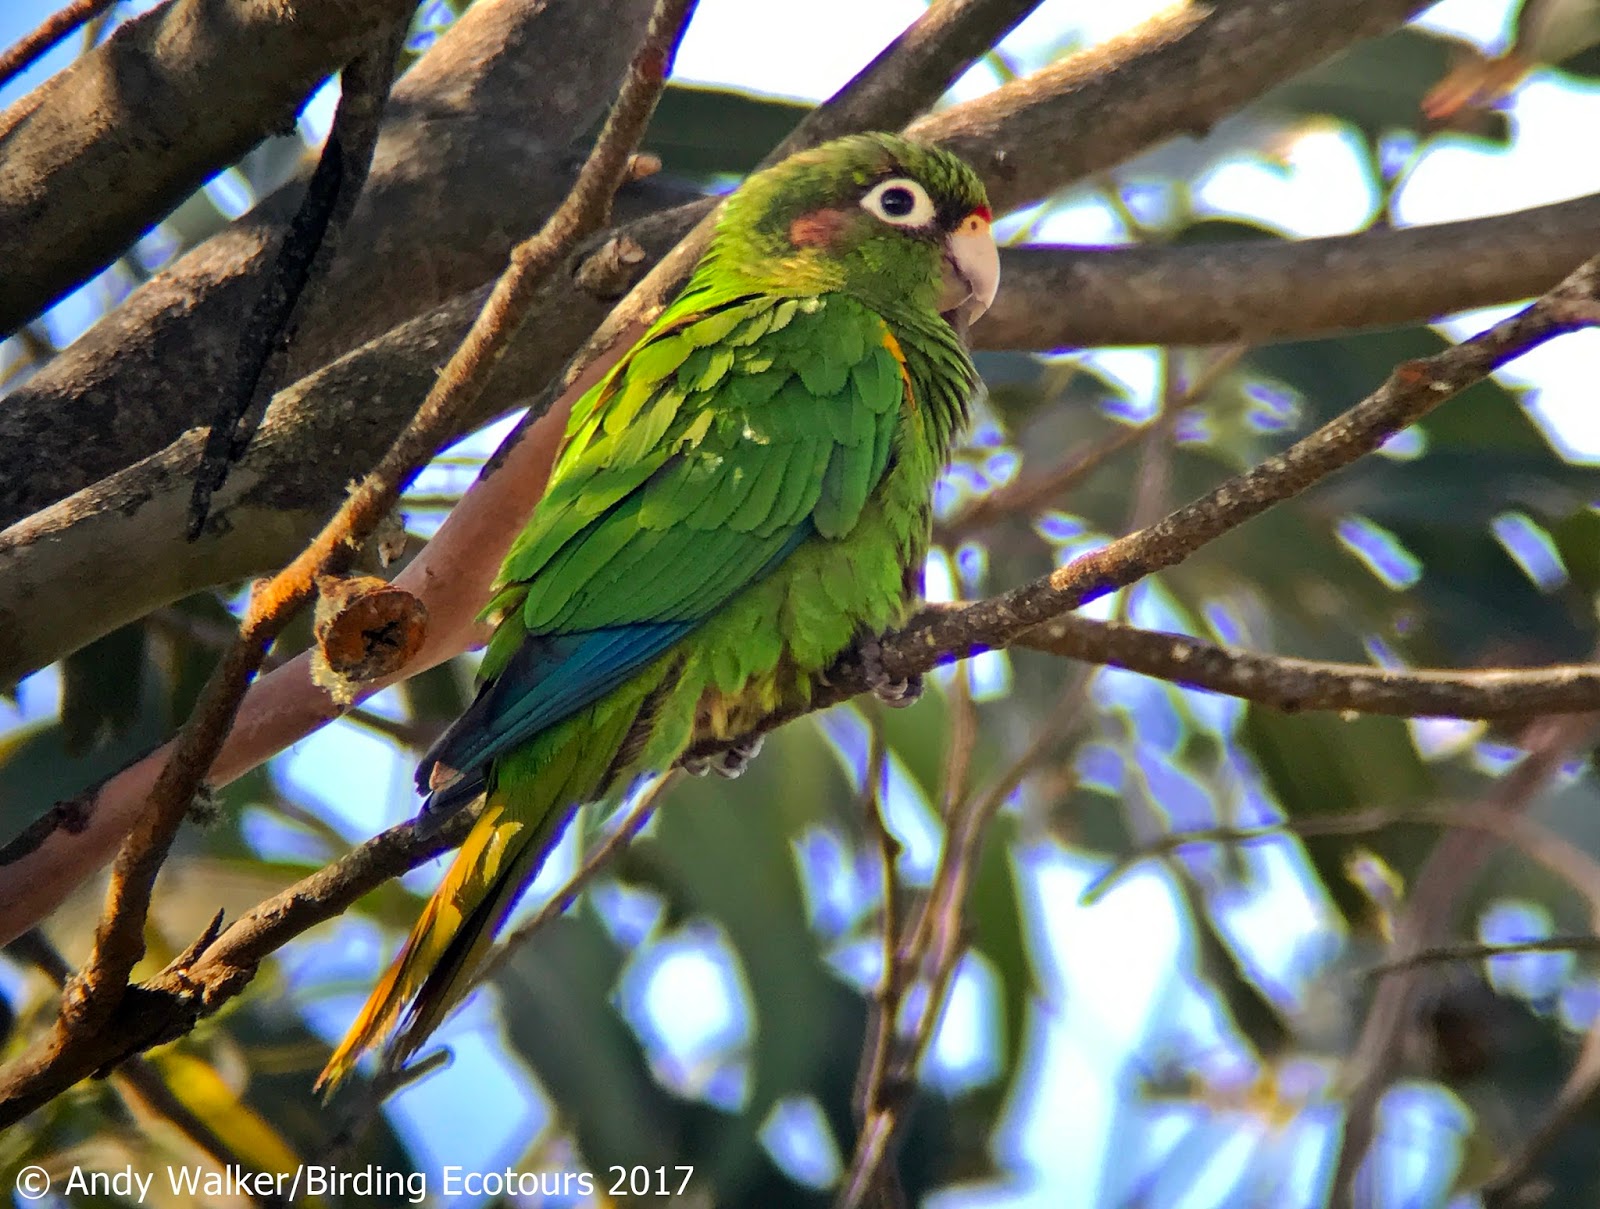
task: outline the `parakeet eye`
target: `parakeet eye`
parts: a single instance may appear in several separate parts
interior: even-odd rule
[[[922,226],[931,222],[935,215],[935,207],[924,188],[915,180],[908,178],[891,178],[877,184],[861,200],[861,207],[891,225],[911,227]]]

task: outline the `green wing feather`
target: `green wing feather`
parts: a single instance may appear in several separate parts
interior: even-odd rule
[[[486,790],[488,803],[461,853],[318,1082],[329,1087],[347,1075],[359,1054],[401,1025],[389,1060],[407,1057],[463,995],[486,946],[578,804],[604,792],[652,694],[668,686],[655,641],[695,643],[694,628],[811,541],[836,543],[850,535],[887,467],[908,389],[884,320],[850,297],[719,297],[703,286],[685,293],[623,362],[576,406],[547,494],[505,561],[490,610],[503,616],[482,661],[483,692],[429,756]],[[854,622],[827,603],[860,592],[848,558],[797,569],[785,607],[804,620],[810,646],[838,650]],[[756,632],[707,648],[702,684],[731,694],[782,657],[785,631],[769,623]],[[673,694],[674,717],[653,716],[651,725],[687,742],[699,689]]]
[[[906,387],[880,318],[846,296],[786,300],[765,295],[711,302],[702,293],[681,299],[632,355],[576,409],[548,496],[507,558],[499,583],[522,593],[521,623],[530,634],[568,634],[627,624],[695,619],[711,612],[770,566],[770,560],[808,523],[827,539],[847,536],[885,470]]]

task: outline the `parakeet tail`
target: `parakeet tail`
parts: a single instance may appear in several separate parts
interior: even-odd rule
[[[616,710],[603,720],[582,716],[587,726],[562,725],[534,749],[508,757],[499,768],[485,808],[407,939],[317,1080],[316,1090],[330,1092],[354,1069],[358,1058],[394,1032],[387,1061],[398,1067],[418,1048],[471,989],[477,968],[524,889],[532,882],[581,802],[591,801],[605,791],[624,742],[639,714],[636,708]]]

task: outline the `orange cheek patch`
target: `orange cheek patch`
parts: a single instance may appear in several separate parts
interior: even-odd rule
[[[832,244],[843,229],[850,217],[848,212],[832,208],[825,208],[801,214],[791,222],[788,233],[790,241],[796,247],[826,246]]]

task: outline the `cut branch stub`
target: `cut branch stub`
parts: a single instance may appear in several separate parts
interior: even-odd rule
[[[328,576],[318,580],[319,597],[315,612],[314,631],[317,648],[314,658],[314,676],[342,705],[351,701],[358,685],[390,675],[405,665],[420,650],[427,631],[428,610],[416,596],[377,577],[361,576],[344,578]]]

